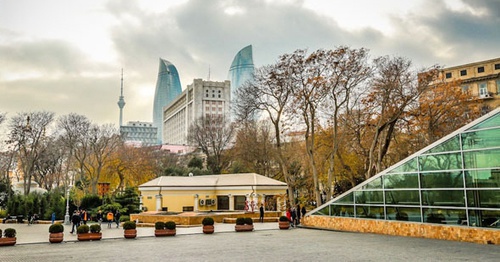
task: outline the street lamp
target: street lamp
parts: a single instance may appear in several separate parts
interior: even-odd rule
[[[66,210],[64,222],[66,225],[70,225],[70,221],[69,208],[69,193],[72,186],[70,182],[66,191]]]

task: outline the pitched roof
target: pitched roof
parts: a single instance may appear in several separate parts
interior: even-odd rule
[[[214,187],[239,186],[272,186],[287,187],[286,183],[270,178],[254,173],[241,173],[239,174],[225,174],[217,175],[195,176],[190,177],[188,176],[162,176],[140,185],[139,187],[156,187],[160,186],[169,187],[205,187],[210,186]]]

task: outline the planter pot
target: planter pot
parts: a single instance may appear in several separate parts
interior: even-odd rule
[[[127,229],[125,230],[124,231],[124,237],[127,239],[131,239],[136,238],[137,234],[137,230],[135,229]]]
[[[10,238],[2,237],[4,238],[0,238],[0,246],[14,246],[16,243],[16,237]]]
[[[248,225],[244,224],[246,225],[235,225],[235,231],[238,232],[246,232],[253,231],[254,227],[253,225]]]
[[[212,225],[204,225],[203,228],[203,233],[208,234],[213,234],[214,232],[214,226]]]
[[[289,229],[290,225],[290,222],[286,221],[279,221],[279,229],[284,229],[282,230]]]
[[[80,241],[94,241],[101,240],[102,236],[102,233],[82,233],[84,234],[79,234],[77,235],[77,239]]]
[[[176,234],[176,229],[156,229],[155,231],[155,235],[156,237],[169,236],[175,236]]]
[[[60,232],[62,233],[50,233],[49,236],[49,242],[52,243],[60,243],[62,242],[64,237],[64,233]]]

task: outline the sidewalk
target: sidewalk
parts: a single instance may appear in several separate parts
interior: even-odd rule
[[[17,235],[16,245],[42,243],[49,243],[49,234],[48,229],[51,224],[35,224],[31,225],[23,224],[0,224],[0,229],[5,230],[5,228],[12,228],[16,229]],[[116,228],[116,224],[112,224],[111,228],[107,228],[107,223],[102,223],[102,239],[111,239],[124,238],[122,228]],[[177,235],[203,234],[201,225],[196,227],[190,227],[186,228],[182,227],[177,227],[176,232]],[[278,230],[278,222],[271,222],[269,223],[254,223],[254,231],[269,230]],[[137,227],[137,238],[148,237],[154,237],[154,227]],[[215,223],[215,232],[234,232],[234,224]],[[65,225],[64,234],[64,242],[72,242],[77,241],[77,234],[70,234],[71,230],[71,225]]]

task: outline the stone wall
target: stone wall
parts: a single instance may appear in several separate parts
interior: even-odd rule
[[[302,219],[302,226],[327,229],[342,231],[369,233],[428,238],[447,240],[470,242],[485,244],[491,244],[500,245],[500,230],[484,228],[446,225],[409,222],[390,221],[339,217],[319,216],[311,215],[313,216],[307,216]]]
[[[159,221],[167,222],[168,221],[174,221],[178,225],[200,225],[204,217],[209,216],[213,218],[216,223],[222,223],[225,217],[226,218],[251,217],[255,219],[259,219],[259,212],[249,213],[242,212],[226,213],[220,213],[216,212],[210,213],[185,213],[177,215],[168,215],[153,213],[144,212],[139,214],[131,214],[129,219],[133,221],[137,220],[141,223],[149,224],[153,224]],[[281,213],[274,211],[266,211],[264,215],[267,217],[276,217]]]

